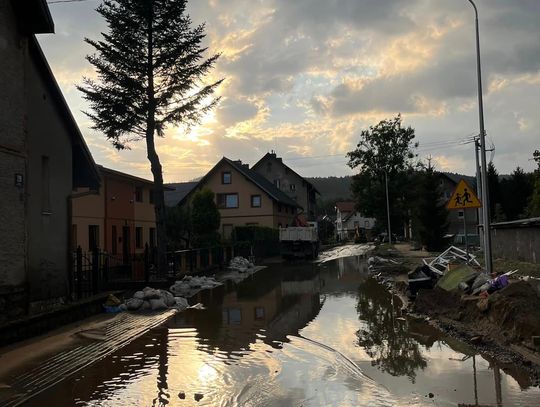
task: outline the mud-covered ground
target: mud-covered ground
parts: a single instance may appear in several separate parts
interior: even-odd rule
[[[469,343],[480,352],[496,360],[507,369],[522,368],[530,373],[534,385],[540,384],[540,356],[532,341],[532,337],[540,335],[540,295],[536,282],[512,280],[509,286],[489,296],[486,309],[482,311],[478,306],[478,299],[463,297],[461,293],[451,293],[437,287],[431,290],[421,290],[415,300],[407,301],[407,279],[404,271],[412,270],[420,264],[421,258],[430,254],[410,251],[407,245],[396,245],[395,248],[379,247],[372,253],[399,261],[400,267],[395,268],[383,267],[378,271],[379,277],[387,287],[405,300],[407,312],[427,320],[432,325],[452,336]]]

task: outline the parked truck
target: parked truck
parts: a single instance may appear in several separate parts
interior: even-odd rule
[[[283,258],[308,258],[313,259],[318,257],[319,247],[319,243],[317,226],[315,222],[310,222],[305,226],[294,226],[279,229],[279,237],[281,249],[281,254]]]

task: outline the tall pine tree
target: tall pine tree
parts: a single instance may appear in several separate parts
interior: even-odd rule
[[[156,220],[158,255],[158,270],[163,273],[166,269],[166,239],[162,168],[155,144],[155,136],[163,137],[167,126],[181,125],[187,130],[201,119],[219,101],[213,95],[221,80],[208,84],[202,84],[204,78],[215,64],[219,55],[213,55],[205,59],[206,48],[202,47],[201,43],[205,36],[204,25],[193,26],[190,18],[185,11],[187,0],[104,0],[97,10],[106,20],[109,30],[100,41],[84,39],[97,50],[95,54],[87,56],[87,60],[93,65],[98,75],[97,81],[84,77],[84,85],[79,87],[89,102],[93,113],[86,113],[93,120],[93,128],[104,133],[107,138],[118,149],[129,148],[129,143],[144,139],[154,181],[154,200]]]
[[[429,251],[438,251],[444,248],[445,243],[444,238],[448,229],[448,211],[440,190],[439,181],[441,179],[430,164],[425,170],[417,173],[416,180],[418,184],[417,191],[418,195],[416,199],[415,215],[415,223],[417,227],[417,234],[421,243]]]

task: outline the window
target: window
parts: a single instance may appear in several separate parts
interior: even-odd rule
[[[224,324],[231,325],[238,325],[241,323],[242,319],[242,314],[240,309],[234,308],[225,308],[222,312],[222,321]]]
[[[368,229],[370,228],[370,223],[369,221],[365,221],[364,224],[365,224],[365,228]]]
[[[223,224],[222,229],[222,235],[223,239],[228,240],[231,238],[233,229],[233,225],[231,224]]]
[[[254,310],[254,314],[255,320],[264,320],[265,316],[265,308],[263,307],[255,307]]]
[[[117,249],[117,239],[118,241],[117,233],[117,229],[115,225],[113,225],[112,228],[112,248],[111,246],[112,254],[115,255],[117,254],[118,247]]]
[[[77,224],[72,224],[71,239],[71,244],[72,250],[76,250],[78,245],[77,242]]]
[[[89,251],[93,251],[99,248],[99,225],[90,225],[88,226],[89,236]]]
[[[280,186],[280,179],[274,179],[274,184],[279,190]]]
[[[138,202],[143,202],[143,188],[141,187],[136,187],[135,190],[135,201]]]
[[[233,193],[231,194],[217,194],[217,204],[218,208],[222,209],[229,208],[238,208],[238,195],[237,193]]]
[[[278,204],[278,212],[281,212],[282,210],[282,205],[280,204]]]
[[[295,184],[290,184],[289,187],[290,187],[290,191],[293,192],[296,190]]]
[[[42,156],[41,165],[41,177],[42,199],[42,214],[47,215],[51,214],[50,189],[50,161],[48,156]]]
[[[463,219],[464,215],[464,211],[460,210],[459,212],[458,210],[458,217],[459,219]]]
[[[231,184],[232,180],[232,177],[231,172],[222,172],[222,184]]]
[[[149,230],[149,244],[151,248],[157,247],[156,246],[156,229],[152,227]]]
[[[151,189],[149,191],[149,202],[150,204],[154,204],[155,202],[154,195],[154,191],[155,190]]]
[[[261,195],[251,195],[251,207],[261,207]]]
[[[143,228],[141,227],[136,227],[135,230],[135,240],[136,248],[142,248],[143,246]]]

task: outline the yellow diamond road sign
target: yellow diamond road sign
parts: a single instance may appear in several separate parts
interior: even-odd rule
[[[480,201],[476,196],[473,189],[462,179],[461,179],[454,191],[447,205],[448,210],[449,209],[480,208],[482,205]]]

